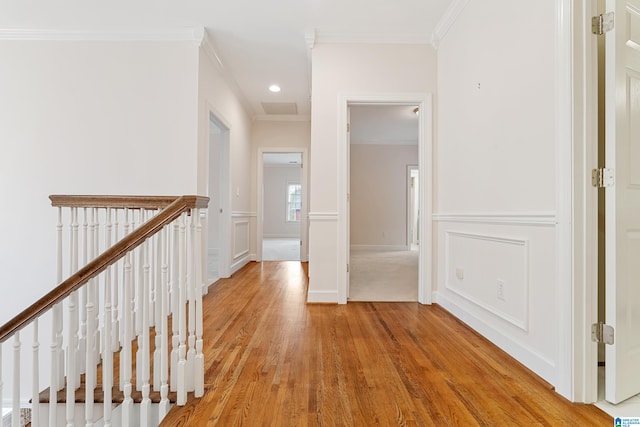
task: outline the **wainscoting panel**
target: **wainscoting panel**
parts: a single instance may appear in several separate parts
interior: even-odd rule
[[[255,213],[233,212],[232,215],[232,253],[231,272],[234,273],[251,261],[252,257],[251,250],[251,222],[255,217]]]
[[[445,234],[445,285],[448,290],[471,302],[497,317],[517,327],[525,332],[529,330],[529,243],[527,239],[486,234],[479,234],[447,230]]]

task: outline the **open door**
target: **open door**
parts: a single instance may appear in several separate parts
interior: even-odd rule
[[[640,74],[640,0],[607,0],[607,12],[614,12],[615,28],[606,34],[606,166],[605,175],[613,176],[605,189],[606,205],[606,323],[615,329],[614,344],[606,346],[606,376],[605,397],[607,401],[616,404],[640,392]]]

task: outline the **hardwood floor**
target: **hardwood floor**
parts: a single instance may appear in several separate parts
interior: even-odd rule
[[[205,396],[199,399],[192,399],[183,407],[173,407],[161,426],[245,425],[250,426],[514,426],[611,426],[613,419],[592,405],[572,404],[554,392],[549,385],[438,306],[423,306],[416,303],[350,303],[346,305],[305,305],[307,283],[305,270],[299,262],[264,262],[250,264],[232,277],[213,284],[204,302],[205,348]]]

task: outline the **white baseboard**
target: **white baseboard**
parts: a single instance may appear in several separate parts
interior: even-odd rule
[[[231,274],[234,274],[251,261],[251,256],[247,253],[232,264],[231,269]]]
[[[265,234],[264,233],[263,238],[269,238],[274,239],[278,238],[295,239],[300,239],[300,235],[296,234],[291,235],[289,234]]]
[[[557,373],[555,365],[553,361],[541,355],[533,349],[515,341],[500,331],[494,328],[489,325],[479,317],[467,311],[443,293],[436,291],[433,294],[433,301],[441,306],[467,325],[476,331],[552,385],[556,384]]]
[[[309,291],[307,297],[307,303],[336,303],[337,305],[338,300],[338,296],[337,291]]]

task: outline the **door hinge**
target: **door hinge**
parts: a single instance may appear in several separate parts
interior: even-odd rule
[[[347,267],[347,273],[351,272],[350,271],[350,267],[348,263],[346,267]]]
[[[610,12],[608,13],[599,15],[592,17],[592,33],[595,35],[602,35],[609,31],[614,30],[614,12]]]
[[[614,345],[614,332],[615,332],[613,327],[605,324],[602,322],[592,324],[591,329],[591,336],[593,342],[602,343],[609,345]]]
[[[598,188],[602,188],[613,187],[615,183],[614,174],[614,170],[609,168],[599,168],[592,170],[592,186]]]
[[[350,132],[350,123],[347,123],[347,132]]]

